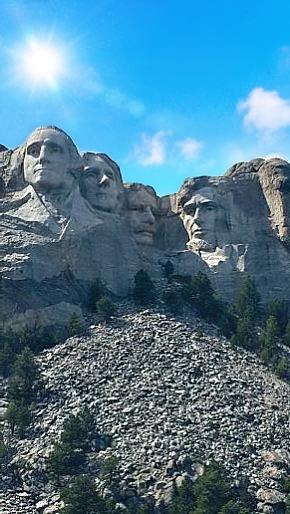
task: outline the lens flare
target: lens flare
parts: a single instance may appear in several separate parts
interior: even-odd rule
[[[65,59],[62,50],[50,42],[41,41],[34,38],[31,38],[26,41],[24,46],[16,48],[14,52],[17,76],[32,89],[34,89],[47,86],[52,88],[56,88],[59,81],[65,72]]]

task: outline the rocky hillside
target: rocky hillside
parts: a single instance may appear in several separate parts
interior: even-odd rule
[[[280,483],[290,461],[288,450],[290,446],[289,418],[290,408],[290,386],[278,379],[266,369],[255,355],[234,347],[225,339],[217,336],[215,329],[197,320],[187,322],[156,312],[147,310],[142,312],[128,312],[116,318],[111,324],[92,324],[85,335],[71,338],[51,349],[44,351],[38,358],[45,390],[44,396],[35,406],[35,423],[29,437],[16,443],[17,453],[15,460],[23,459],[21,472],[23,483],[15,490],[7,477],[2,484],[0,503],[2,514],[43,513],[59,513],[59,497],[54,489],[42,481],[41,470],[45,468],[45,461],[60,434],[65,418],[87,405],[95,416],[99,432],[113,435],[112,447],[89,455],[92,474],[97,468],[97,460],[113,455],[120,459],[125,498],[135,495],[135,491],[148,498],[169,501],[173,494],[175,484],[185,472],[195,476],[202,471],[202,464],[213,458],[223,464],[235,483],[248,476],[250,482],[250,490],[258,497],[258,512],[274,512],[273,508],[283,500]],[[24,461],[35,471],[25,470]]]

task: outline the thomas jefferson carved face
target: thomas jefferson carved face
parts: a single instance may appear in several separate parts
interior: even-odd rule
[[[98,156],[93,154],[85,154],[84,159],[85,167],[81,177],[80,188],[82,194],[94,209],[110,212],[117,212],[120,206],[120,200],[123,190],[123,186],[119,175],[113,166]]]
[[[223,230],[226,225],[225,214],[217,199],[214,189],[211,187],[205,187],[195,191],[194,191],[191,197],[183,206],[181,216],[184,225],[189,237],[189,241],[187,245],[190,249],[197,250],[197,249],[209,251],[214,250],[218,244],[218,230]]]
[[[25,181],[32,185],[35,189],[40,191],[65,190],[70,190],[75,179],[72,173],[70,173],[71,159],[69,145],[67,136],[63,133],[52,128],[45,128],[36,131],[30,136],[26,144],[24,160],[24,177]]]
[[[147,245],[152,245],[155,233],[156,233],[156,222],[155,215],[157,208],[157,198],[152,194],[143,186],[137,189],[132,189],[128,188],[126,191],[127,201],[128,216],[131,228],[136,241],[138,244]]]

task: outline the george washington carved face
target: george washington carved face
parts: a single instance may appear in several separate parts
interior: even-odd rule
[[[53,191],[58,190],[62,191],[71,190],[75,179],[74,175],[71,171],[73,166],[73,158],[78,159],[77,152],[70,138],[62,131],[52,127],[46,127],[48,128],[38,129],[29,136],[26,144],[24,158],[24,179],[38,191]]]

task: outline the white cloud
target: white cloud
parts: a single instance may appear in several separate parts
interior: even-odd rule
[[[180,140],[175,143],[176,147],[179,149],[181,156],[185,158],[187,160],[191,160],[197,157],[197,156],[200,152],[203,146],[202,142],[197,140],[190,137],[187,137],[186,139]]]
[[[180,156],[186,161],[191,161],[197,157],[203,146],[202,142],[190,137],[179,140],[174,139],[170,130],[160,130],[151,135],[145,133],[141,134],[139,142],[135,144],[130,158],[135,160],[143,166],[160,165],[165,163],[172,164],[180,161]]]
[[[166,160],[166,150],[167,142],[166,140],[168,133],[167,131],[157,131],[152,137],[145,133],[141,134],[141,142],[136,144],[133,151],[134,156],[137,160],[137,162],[143,166],[158,165],[164,164]]]
[[[251,91],[246,99],[239,101],[237,107],[239,112],[244,113],[244,122],[245,126],[254,127],[258,132],[268,133],[272,133],[277,131],[290,125],[290,100],[282,98],[277,91],[268,91],[260,87],[257,87]]]

